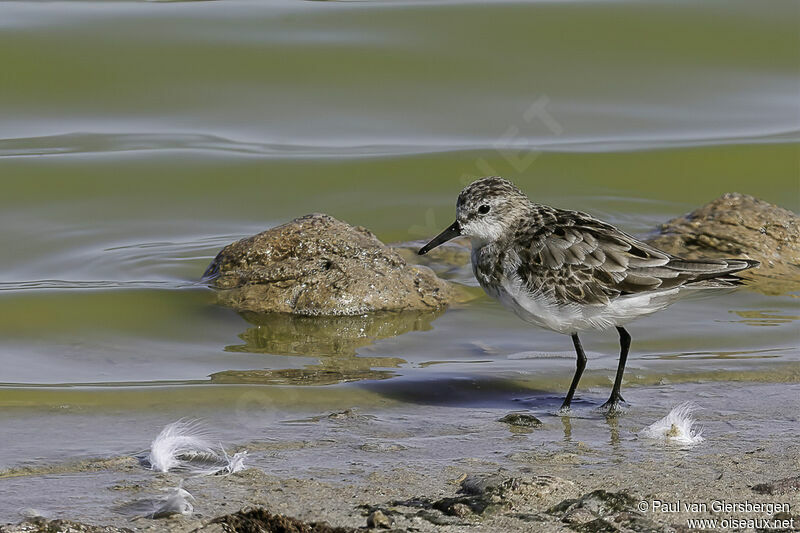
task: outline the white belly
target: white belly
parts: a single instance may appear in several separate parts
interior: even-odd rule
[[[533,294],[521,288],[519,284],[507,279],[501,287],[483,287],[488,294],[496,298],[506,307],[512,310],[525,321],[550,330],[565,334],[570,334],[589,329],[604,329],[625,324],[640,317],[648,315],[664,308],[677,299],[679,288],[620,297],[606,305],[562,304],[555,301],[550,294],[544,293]]]

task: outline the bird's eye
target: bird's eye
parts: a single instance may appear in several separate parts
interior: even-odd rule
[[[483,214],[485,214],[489,212],[490,210],[490,206],[486,204],[484,204],[478,207],[478,213]]]

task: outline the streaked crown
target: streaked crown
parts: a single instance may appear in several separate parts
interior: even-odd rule
[[[511,231],[516,221],[526,213],[530,207],[531,203],[527,196],[511,182],[500,177],[494,176],[479,179],[469,185],[459,194],[456,206],[457,211],[456,218],[461,230],[461,234],[469,237],[473,240],[473,244],[482,244],[500,239],[505,234]]]

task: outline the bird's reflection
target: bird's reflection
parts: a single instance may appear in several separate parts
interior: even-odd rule
[[[614,448],[618,447],[620,443],[620,436],[618,420],[618,416],[615,414],[610,414],[605,416],[606,423],[609,429],[610,435],[610,443]]]
[[[620,433],[618,419],[618,415],[602,415],[609,430],[609,442],[614,447],[618,447],[620,444]],[[562,424],[563,436],[563,441],[566,443],[571,443],[573,430],[572,423],[572,417],[567,415],[563,415],[559,417]]]
[[[564,436],[564,442],[571,442],[572,438],[572,427],[571,420],[569,416],[561,416],[560,418],[562,423]]]

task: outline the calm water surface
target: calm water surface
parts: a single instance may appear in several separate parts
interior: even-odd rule
[[[325,2],[231,0],[214,2],[0,2],[0,468],[37,465],[140,451],[167,421],[201,415],[224,429],[231,442],[250,441],[272,422],[354,406],[373,412],[450,407],[510,410],[524,397],[527,409],[552,412],[568,384],[574,365],[570,339],[528,326],[484,296],[436,316],[352,318],[338,321],[250,320],[213,305],[213,294],[197,281],[211,258],[229,242],[309,212],[322,211],[371,229],[385,242],[422,241],[451,222],[456,194],[472,177],[499,173],[515,181],[537,201],[591,212],[637,234],[729,191],[749,193],[796,211],[800,208],[800,38],[797,2],[676,3],[672,2]],[[691,382],[747,380],[782,385],[800,381],[798,293],[772,296],[744,289],[729,295],[685,301],[629,327],[634,339],[626,387],[684,382],[681,397],[691,396]],[[579,395],[585,405],[605,400],[616,363],[617,336],[608,332],[584,335],[590,368]],[[21,502],[0,499],[0,519],[17,520]],[[453,281],[475,285],[467,268],[444,272]]]

